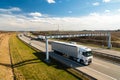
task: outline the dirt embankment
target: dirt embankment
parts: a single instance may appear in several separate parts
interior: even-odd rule
[[[0,33],[0,80],[13,80],[13,75],[12,71],[10,58],[9,49],[9,42],[10,34],[8,33]]]

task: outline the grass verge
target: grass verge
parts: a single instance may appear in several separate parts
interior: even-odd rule
[[[12,58],[13,66],[16,80],[80,80],[80,78],[79,78],[71,73],[70,73],[68,69],[69,69],[69,68],[59,63],[54,60],[51,59],[51,63],[49,64],[44,63],[45,55],[44,56],[43,52],[38,52],[33,50],[19,40],[16,36],[17,35],[13,35],[10,39],[10,51]]]

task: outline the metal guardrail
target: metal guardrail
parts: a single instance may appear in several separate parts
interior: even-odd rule
[[[111,60],[115,61],[120,63],[120,56],[117,56],[105,53],[93,51],[93,55],[94,54],[98,56],[104,57]]]

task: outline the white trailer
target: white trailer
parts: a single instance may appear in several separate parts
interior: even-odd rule
[[[93,56],[92,55],[91,49],[81,45],[74,44],[63,42],[55,41],[53,42],[52,43],[52,50],[66,55],[67,56],[72,58],[78,62],[82,63],[86,65],[89,65],[92,61]]]

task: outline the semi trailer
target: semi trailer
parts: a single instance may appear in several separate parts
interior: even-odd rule
[[[85,65],[89,65],[92,61],[93,56],[92,53],[91,49],[84,46],[71,43],[62,42],[58,41],[54,41],[51,43],[52,49],[53,51],[58,52],[64,55],[66,55],[66,56],[71,58],[77,61],[77,62],[82,63]]]

